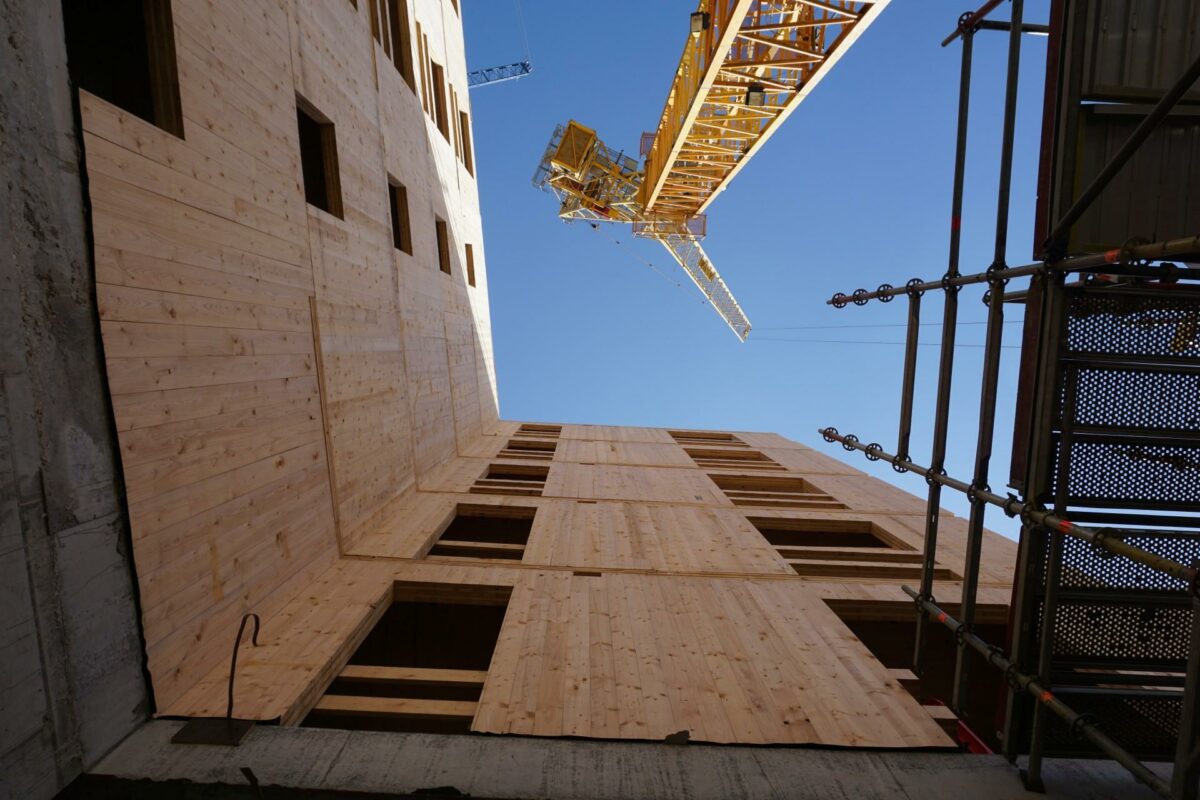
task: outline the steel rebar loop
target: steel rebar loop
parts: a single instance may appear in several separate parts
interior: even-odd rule
[[[230,675],[228,683],[227,710],[225,718],[230,722],[233,718],[234,693],[237,659],[247,622],[253,620],[253,626],[251,638],[251,644],[257,647],[260,624],[260,619],[258,613],[246,613],[242,617],[234,644],[231,661]]]
[[[977,498],[1000,508],[1010,517],[1020,517],[1023,522],[1070,535],[1111,553],[1123,556],[1169,575],[1188,584],[1190,592],[1200,593],[1199,570],[1126,543],[1120,529],[1098,529],[1076,524],[1066,518],[1051,511],[1022,501],[1013,495],[1002,496],[984,487],[974,487],[965,482],[885,451],[877,444],[862,444],[854,434],[840,434],[836,428],[828,427],[817,431],[829,442],[839,443],[848,451],[858,450],[877,460],[888,462],[900,472],[913,472],[932,482],[955,489],[971,498]]]
[[[1200,254],[1200,232],[1194,236],[1067,258],[1051,262],[1043,262],[927,281],[915,279],[899,287],[886,286],[870,291],[860,289],[848,294],[838,292],[825,302],[839,309],[850,304],[864,305],[873,300],[881,300],[914,291],[924,291],[984,283],[995,278],[1013,279],[1048,272],[1076,272],[1135,262],[1156,262],[1182,255]],[[1160,271],[1163,278],[1180,277],[1191,278],[1200,277],[1200,271],[1192,269],[1181,269],[1165,264]]]
[[[1072,733],[1089,741],[1107,755],[1127,769],[1136,779],[1163,797],[1171,798],[1171,787],[1161,778],[1105,734],[1086,716],[1076,712],[1060,700],[1034,677],[1019,671],[1013,662],[1008,659],[1000,648],[991,645],[970,631],[934,603],[907,585],[902,585],[902,590],[909,595],[929,618],[941,623],[951,631],[961,646],[969,646],[983,656],[988,662],[1002,671],[1010,685],[1035,697],[1041,706],[1052,712],[1068,725]]]

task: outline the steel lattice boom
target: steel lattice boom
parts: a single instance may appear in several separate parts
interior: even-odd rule
[[[530,61],[523,61],[510,64],[481,69],[473,71],[468,74],[468,84],[470,88],[522,78],[532,73],[533,69]]]
[[[701,0],[696,13],[705,15],[706,28],[687,42],[647,158],[641,200],[648,213],[699,215],[770,137],[886,6],[889,0]]]
[[[534,177],[535,186],[554,193],[560,200],[559,216],[568,221],[582,220],[632,223],[635,235],[658,240],[679,264],[739,338],[744,341],[751,328],[749,321],[699,244],[704,231],[704,217],[694,217],[688,220],[648,217],[636,199],[643,176],[634,159],[612,150],[596,137],[596,132],[572,120],[567,126],[557,126]]]
[[[554,193],[560,200],[559,216],[564,219],[632,223],[635,235],[660,241],[741,340],[745,340],[752,326],[699,243],[706,231],[704,210],[886,6],[889,0],[702,0],[691,17],[691,31],[656,132],[644,136],[645,165],[601,143],[594,130],[573,121],[556,129],[535,174],[534,185]]]

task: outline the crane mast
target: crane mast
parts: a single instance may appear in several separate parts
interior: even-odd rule
[[[705,236],[707,208],[881,12],[890,0],[701,0],[689,20],[689,35],[655,133],[645,136],[643,164],[602,144],[593,130],[574,121],[557,128],[535,174],[534,184],[559,196],[560,218],[632,223],[635,235],[658,240],[688,274],[737,336],[744,341],[752,326],[698,242]]]

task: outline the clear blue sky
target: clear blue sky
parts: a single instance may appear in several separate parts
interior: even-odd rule
[[[602,3],[523,1],[534,74],[527,78],[472,90],[471,96],[502,417],[510,419],[780,432],[923,496],[924,482],[825,443],[814,430],[827,424],[895,449],[906,302],[834,310],[823,302],[834,292],[941,276],[946,268],[960,48],[938,46],[971,1],[895,0],[710,209],[705,247],[754,325],[748,344],[741,344],[657,243],[633,239],[625,226],[607,226],[605,235],[557,220],[555,199],[532,188],[531,176],[555,125],[574,118],[595,129],[608,145],[637,154],[639,134],[655,128],[686,34],[692,0],[612,0]],[[981,271],[991,262],[1007,37],[988,31],[976,37],[962,270]],[[1012,265],[1030,260],[1046,39],[1024,38],[1009,251]],[[513,2],[468,0],[463,9],[469,69],[509,63],[525,57],[521,29]],[[974,458],[982,348],[962,347],[957,359],[947,471],[969,480]],[[1020,324],[1008,324],[1006,334],[991,485],[998,490],[1007,480]],[[920,353],[912,453],[917,461],[929,461],[938,348],[927,345]],[[986,312],[978,288],[961,292],[960,320],[982,323]],[[1026,0],[1026,20],[1044,23],[1049,0]],[[922,319],[937,323],[941,317],[941,297],[926,294]],[[988,527],[1014,537],[1018,528],[998,512],[989,512]],[[983,324],[961,326],[959,342],[981,345]],[[966,499],[948,490],[943,505],[965,517]],[[935,345],[941,327],[925,326],[921,341]],[[1020,320],[1020,308],[1008,307],[1008,319]],[[994,16],[1007,18],[1007,3]]]

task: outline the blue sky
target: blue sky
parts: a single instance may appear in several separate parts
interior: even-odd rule
[[[607,145],[636,154],[640,134],[655,127],[686,36],[690,0],[612,0],[600,3],[525,0],[523,12],[535,74],[523,79],[471,90],[471,97],[502,417],[511,419],[779,432],[923,496],[924,482],[825,444],[815,430],[828,424],[894,450],[903,357],[905,301],[836,310],[824,303],[834,292],[941,276],[946,268],[960,46],[938,46],[968,3],[939,0],[895,0],[709,210],[707,251],[755,327],[742,345],[658,244],[633,238],[624,226],[607,226],[602,233],[557,219],[555,198],[532,188],[531,177],[554,126],[573,118],[595,129]],[[987,31],[976,38],[962,256],[963,272],[983,270],[991,262],[1007,36]],[[1046,39],[1024,38],[1009,245],[1010,264],[1030,261]],[[525,47],[515,5],[504,0],[462,4],[470,70],[522,60]],[[982,348],[961,347],[956,362],[947,471],[969,480],[974,460]],[[940,326],[926,325],[922,332],[912,451],[917,461],[929,460]],[[1020,325],[1007,324],[991,482],[998,489],[1007,479]],[[981,323],[987,314],[978,287],[960,294],[960,320]],[[1044,23],[1049,0],[1026,0],[1026,20]],[[1014,537],[1018,527],[998,512],[989,512],[988,527]],[[925,295],[923,321],[941,321],[941,297]],[[983,324],[961,326],[960,343],[981,345]],[[943,505],[965,517],[966,499],[946,491]],[[1009,306],[1007,319],[1020,320],[1022,310]]]

